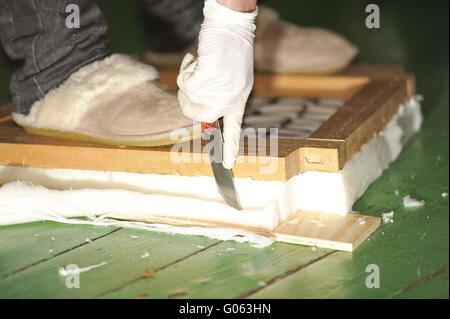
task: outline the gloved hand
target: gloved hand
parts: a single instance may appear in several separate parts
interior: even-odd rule
[[[223,135],[224,139],[223,154],[223,165],[227,168],[233,168],[239,147],[242,119],[246,103],[254,82],[253,65],[253,48],[255,29],[255,19],[257,15],[257,9],[249,13],[245,13],[232,10],[220,4],[215,0],[206,0],[204,8],[204,18],[199,37],[198,58],[188,53],[183,59],[177,81],[179,89],[178,98],[184,115],[194,120],[211,123],[224,115],[224,124]]]

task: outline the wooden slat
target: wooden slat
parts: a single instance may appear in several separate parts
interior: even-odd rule
[[[424,295],[428,299],[449,299],[449,276],[448,265],[428,274],[412,283],[400,291],[395,294],[391,296],[391,298],[400,299],[424,299]]]
[[[118,228],[111,226],[106,227],[102,226],[84,226],[64,224],[49,222],[44,223],[40,222],[24,224],[5,226],[0,227],[0,280],[15,273],[26,269],[40,262],[52,259],[57,255],[85,244],[87,239],[93,241],[106,235]]]
[[[326,213],[311,212],[299,211],[288,220],[280,223],[276,229],[272,231],[250,227],[246,227],[229,223],[225,224],[219,223],[204,222],[187,218],[175,218],[152,216],[146,217],[142,215],[136,216],[115,214],[111,217],[120,219],[141,221],[149,223],[159,223],[175,225],[175,226],[224,227],[240,228],[247,231],[249,230],[273,238],[277,241],[332,249],[352,252],[371,234],[380,226],[380,218],[355,214],[349,214],[344,216]]]
[[[405,72],[403,66],[397,65],[387,65],[365,64],[357,64],[349,67],[338,73],[342,76],[359,77],[368,77],[373,80],[376,79],[383,79],[397,77],[405,77]]]
[[[48,137],[29,134],[7,117],[5,121],[0,121],[0,164],[4,165],[46,168],[59,168],[119,171],[141,173],[172,174],[180,174],[186,176],[195,176],[199,175],[212,176],[212,172],[207,154],[199,156],[194,146],[198,141],[184,143],[191,151],[189,155],[192,160],[185,163],[178,163],[173,161],[172,145],[148,148],[132,147],[121,147],[102,145],[88,142],[71,140],[55,137]],[[239,157],[233,172],[235,177],[248,177],[261,180],[285,180],[305,170],[316,169],[327,171],[337,170],[343,149],[339,142],[310,140],[306,139],[279,139],[278,144],[278,154],[270,155],[270,144],[267,140],[265,152],[268,156],[256,156],[256,152],[250,152],[247,146]],[[328,163],[302,164],[300,151],[303,147],[307,153],[316,149],[321,153],[329,149],[330,157]],[[265,168],[270,166],[276,169],[269,171]]]
[[[172,161],[170,150],[119,148],[96,146],[29,144],[0,142],[0,165],[46,168],[56,168],[98,170],[143,173],[166,174],[178,174],[186,176],[212,176],[211,167],[207,159],[198,163],[191,162],[187,163],[176,163]],[[241,156],[243,162],[237,163],[233,171],[235,177],[249,177],[261,180],[284,180],[288,179],[285,157],[249,157]],[[273,160],[275,169],[269,173],[261,174],[261,168],[268,166]],[[299,169],[291,167],[290,175],[294,174]]]
[[[269,248],[263,249],[256,249],[244,244],[227,241],[186,259],[159,272],[155,276],[146,278],[129,284],[119,290],[113,291],[103,297],[108,298],[133,298],[137,295],[145,295],[148,299],[157,298],[236,298],[252,290],[260,287],[273,278],[284,274],[292,269],[313,263],[315,259],[330,255],[329,250],[319,248],[313,252],[310,247],[303,247],[296,245],[276,244]]]
[[[333,98],[347,100],[356,93],[366,84],[370,81],[369,77],[361,75],[356,76],[352,75],[306,75],[284,74],[272,74],[256,73],[255,80],[253,89],[253,93],[257,95],[274,96],[299,97],[314,98],[320,97],[325,98]],[[160,80],[172,88],[177,88],[176,79],[178,71],[174,70],[162,70],[160,73]]]
[[[107,291],[119,288],[120,286],[145,276],[151,276],[161,268],[194,254],[202,248],[219,243],[221,241],[201,236],[176,236],[144,230],[126,228],[115,232],[99,240],[96,240],[76,249],[72,249],[6,279],[0,281],[0,298],[94,298]],[[48,248],[70,244],[64,241],[68,238],[55,231],[53,241],[49,238],[45,244],[37,245],[31,245],[29,241],[22,242],[18,241],[13,242],[20,252],[27,251],[31,258],[39,256],[38,251],[48,252]],[[102,266],[80,274],[80,288],[69,289],[65,284],[65,277],[59,275],[59,269],[72,264],[78,265],[79,268],[102,264]],[[81,232],[89,227],[78,225],[80,236],[74,240],[85,242],[86,238]],[[7,233],[1,238],[8,242],[14,239]],[[40,225],[35,223],[32,229],[39,234]],[[99,231],[108,227],[96,226]],[[26,257],[22,254],[14,260]],[[60,232],[65,231],[63,227],[59,226]],[[0,237],[4,230],[0,229]],[[19,237],[22,231],[17,231]],[[45,233],[49,236],[53,233]]]
[[[348,251],[352,251],[372,233],[377,229],[380,224],[380,218],[353,214],[343,216],[326,213],[300,212],[282,224],[272,233],[276,240],[291,243]]]
[[[379,79],[405,78],[405,74],[403,67],[394,65],[389,66],[381,65],[362,65],[353,65],[336,74],[328,75],[309,75],[287,74],[276,74],[256,73],[253,91],[256,95],[291,96],[296,97],[301,96],[309,98],[324,97],[348,100],[364,86],[372,80]],[[160,80],[166,84],[173,88],[177,88],[176,79],[178,74],[178,70],[170,70],[164,69],[160,71]]]
[[[405,77],[398,79],[386,80],[374,80],[360,90],[357,94],[335,113],[310,136],[312,138],[345,141],[345,157],[344,162],[354,154],[360,150],[361,146],[368,142],[376,132],[380,132],[398,111],[400,104],[406,102],[409,97],[408,88],[409,79]]]

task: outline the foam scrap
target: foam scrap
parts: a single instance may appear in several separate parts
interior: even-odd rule
[[[410,195],[405,195],[407,196],[403,197],[403,204],[405,208],[412,208],[419,207],[425,205],[425,201],[421,200],[418,200],[410,197]]]
[[[383,213],[382,216],[383,223],[386,224],[393,223],[394,221],[393,216],[394,218],[394,211],[391,211],[387,213]]]
[[[90,271],[91,270],[102,266],[106,264],[107,264],[107,262],[103,262],[98,264],[84,267],[80,268],[76,267],[70,267],[74,265],[68,265],[66,268],[62,267],[58,269],[60,270],[58,271],[61,276],[67,276],[71,274],[78,274],[84,272]]]

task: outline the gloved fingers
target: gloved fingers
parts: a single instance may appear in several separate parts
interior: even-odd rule
[[[198,121],[204,122],[211,123],[215,121],[222,116],[222,109],[209,106],[197,103],[193,103],[189,98],[184,92],[181,88],[178,92],[178,98],[182,112],[185,116],[193,120]]]
[[[236,112],[234,113],[226,114],[223,119],[224,123],[223,132],[224,145],[223,146],[223,166],[228,169],[232,169],[235,163],[239,149],[240,143],[241,132],[241,128],[243,117],[244,112]]]
[[[211,122],[224,115],[229,114],[225,131],[229,131],[226,138],[227,155],[224,163],[229,167],[233,166],[235,155],[238,151],[240,134],[240,125],[242,121],[242,114],[236,117],[237,112],[243,113],[244,108],[253,83],[253,47],[255,27],[254,19],[258,11],[247,13],[234,11],[222,5],[215,0],[206,0],[204,9],[205,17],[199,37],[198,58],[191,54],[186,54],[181,64],[177,82],[179,88],[178,95],[180,106],[184,115],[196,121]],[[233,137],[232,131],[237,135]]]
[[[192,54],[188,52],[184,57],[180,66],[180,73],[183,72],[193,72],[195,65],[196,57]]]
[[[187,80],[193,73],[195,69],[198,62],[197,58],[193,55],[191,53],[187,53],[184,57],[182,61],[177,79],[177,84],[180,88],[184,87],[185,84]]]

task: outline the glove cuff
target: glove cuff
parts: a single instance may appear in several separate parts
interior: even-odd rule
[[[215,0],[206,0],[203,11],[205,19],[206,18],[220,21],[225,23],[236,24],[254,23],[256,17],[258,13],[258,7],[252,12],[241,12],[233,10],[222,5]]]

